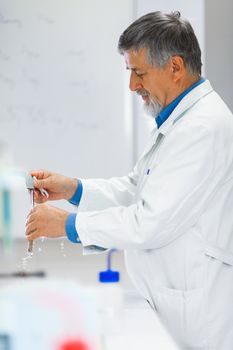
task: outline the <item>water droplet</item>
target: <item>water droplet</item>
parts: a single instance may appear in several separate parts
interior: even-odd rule
[[[28,267],[28,262],[31,258],[32,260],[33,254],[33,252],[27,252],[26,256],[23,258],[22,257],[21,266],[18,266],[24,271],[26,271]]]
[[[66,258],[65,250],[65,246],[64,242],[65,240],[64,239],[60,242],[60,246],[61,252],[63,257]]]
[[[42,251],[42,246],[45,239],[45,237],[41,237],[40,242],[38,248],[38,252],[41,253]]]

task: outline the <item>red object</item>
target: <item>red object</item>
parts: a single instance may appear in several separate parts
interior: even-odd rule
[[[89,350],[89,346],[84,341],[80,340],[68,340],[70,341],[65,341],[59,348],[59,350]]]

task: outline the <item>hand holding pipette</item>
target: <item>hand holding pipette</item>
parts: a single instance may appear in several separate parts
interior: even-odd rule
[[[71,199],[78,189],[79,183],[77,179],[71,178],[51,172],[42,170],[31,171],[28,177],[28,189],[33,189],[34,196],[32,201],[39,204],[32,208],[27,217],[26,226],[26,234],[29,241],[34,240],[40,237],[62,237],[66,236],[66,222],[69,212],[59,208],[44,204],[47,201],[64,199],[69,200]]]
[[[28,240],[34,240],[40,237],[48,237],[52,238],[59,237],[66,237],[66,223],[69,213],[65,210],[49,205],[43,204],[38,204],[30,211],[27,217],[26,224],[26,235]]]
[[[78,180],[73,178],[68,177],[52,172],[44,170],[38,170],[29,172],[31,176],[34,180],[34,199],[36,203],[44,203],[49,200],[49,201],[56,200],[61,200],[63,199],[68,200],[72,198],[77,189],[78,185]],[[44,195],[44,188],[46,191],[47,195]]]
[[[32,175],[26,174],[26,186],[30,194],[30,195],[31,208],[34,208],[34,203],[35,205],[34,198],[35,189],[34,184],[34,180],[36,180],[36,178],[31,176]],[[29,240],[28,243],[28,253],[32,254],[33,252],[33,240]],[[41,190],[40,188],[40,194],[41,192],[42,196],[46,196],[48,199],[48,195],[47,191],[42,188]]]

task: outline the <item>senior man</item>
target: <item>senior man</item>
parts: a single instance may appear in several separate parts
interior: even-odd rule
[[[35,171],[31,173],[36,177],[35,186],[38,190],[43,187],[49,192],[49,200],[65,199],[79,206],[78,214],[72,214],[45,204],[46,199],[36,190],[35,199],[39,204],[30,212],[26,226],[27,239],[33,240],[42,235],[51,237],[66,236],[73,242],[81,242],[85,250],[91,249],[100,250],[114,247],[125,250],[127,270],[138,291],[144,296],[183,349],[200,349],[233,350],[233,214],[233,121],[232,114],[207,80],[201,77],[201,53],[197,39],[189,22],[181,18],[178,12],[167,14],[155,12],[141,17],[129,26],[120,37],[118,47],[126,62],[126,68],[130,70],[130,89],[142,97],[145,107],[155,120],[155,126],[144,152],[129,175],[110,179],[73,179],[47,171]]]

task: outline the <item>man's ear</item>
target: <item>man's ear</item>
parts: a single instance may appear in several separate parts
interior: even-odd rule
[[[170,63],[171,70],[174,83],[175,82],[177,81],[183,76],[185,67],[183,58],[179,56],[172,56]]]

